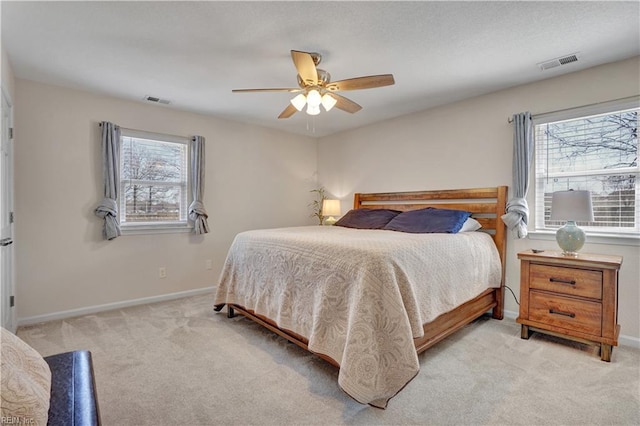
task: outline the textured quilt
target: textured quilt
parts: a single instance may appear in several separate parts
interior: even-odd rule
[[[237,304],[273,320],[278,326],[306,337],[311,351],[329,356],[340,365],[339,384],[343,390],[359,402],[382,407],[418,373],[419,365],[413,339],[423,336],[423,324],[475,297],[489,287],[500,287],[501,269],[498,252],[490,236],[481,232],[450,234],[411,234],[381,230],[365,230],[324,226],[303,227],[248,231],[237,235],[228,253],[216,293],[215,304]]]

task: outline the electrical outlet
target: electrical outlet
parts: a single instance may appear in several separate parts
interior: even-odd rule
[[[206,260],[206,268],[207,270],[211,270],[212,268],[212,261],[213,260],[210,259]]]
[[[166,278],[167,274],[166,273],[166,267],[160,267],[159,270],[159,278]]]

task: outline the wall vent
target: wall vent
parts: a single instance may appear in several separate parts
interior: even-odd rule
[[[537,64],[541,71],[576,62],[579,60],[578,53],[575,53],[568,55],[543,62]]]
[[[170,101],[165,99],[157,98],[159,97],[149,96],[145,96],[144,99],[145,100],[149,102],[164,104],[170,104]]]

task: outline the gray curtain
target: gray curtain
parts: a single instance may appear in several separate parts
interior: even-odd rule
[[[188,211],[189,219],[194,222],[194,230],[195,234],[203,234],[209,232],[209,227],[207,221],[208,216],[202,201],[204,189],[205,161],[205,146],[204,148],[205,139],[200,136],[194,136],[191,141],[190,150],[191,184],[193,200],[189,207]]]
[[[117,201],[118,197],[120,149],[120,140],[121,132],[120,127],[112,123],[103,121],[101,124],[103,169],[104,197],[98,206],[95,210],[95,214],[104,219],[103,235],[105,239],[111,240],[121,235],[118,212],[118,205]]]
[[[524,238],[528,235],[527,226],[529,214],[529,208],[526,200],[529,184],[529,173],[533,149],[533,132],[531,114],[528,112],[513,115],[513,125],[514,135],[513,142],[514,146],[513,153],[513,196],[508,202],[506,208],[506,214],[502,216],[502,219],[509,229],[517,233],[517,238]]]

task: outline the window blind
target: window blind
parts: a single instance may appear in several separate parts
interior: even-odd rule
[[[550,221],[552,192],[571,189],[578,190],[587,190],[591,192],[594,211],[594,222],[578,224],[593,233],[607,233],[638,234],[640,230],[640,206],[637,185],[640,170],[638,164],[638,108],[558,121],[551,121],[535,124],[535,204],[536,230],[556,229],[565,223]]]
[[[132,224],[187,223],[188,192],[188,166],[187,155],[188,149],[187,140],[177,141],[159,140],[155,138],[139,136],[130,132],[123,131],[121,157],[120,221],[123,225]]]

